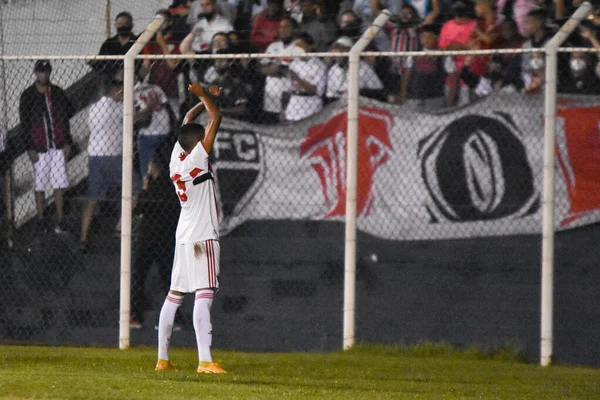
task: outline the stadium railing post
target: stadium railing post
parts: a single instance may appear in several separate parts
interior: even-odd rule
[[[553,283],[554,261],[554,189],[555,167],[555,140],[557,84],[557,49],[589,13],[592,7],[589,2],[584,2],[545,46],[546,61],[545,72],[546,79],[545,88],[544,140],[543,202],[542,207],[543,217],[542,252],[541,303],[540,361],[541,366],[548,366],[552,363],[553,343]]]
[[[146,44],[158,30],[164,20],[163,16],[157,14],[153,20],[124,57],[124,68],[123,105],[124,109],[123,118],[122,195],[121,257],[120,288],[120,312],[119,335],[119,349],[127,349],[130,345],[130,314],[131,280],[132,210],[133,152],[133,138],[134,98],[133,94],[135,78],[135,64],[136,58]]]
[[[356,241],[357,176],[358,148],[359,84],[359,67],[360,55],[366,47],[389,19],[392,14],[388,9],[382,11],[351,49],[349,53],[348,91],[347,143],[346,210],[345,241],[345,258],[343,320],[343,348],[347,349],[353,346],[355,342],[355,327]]]

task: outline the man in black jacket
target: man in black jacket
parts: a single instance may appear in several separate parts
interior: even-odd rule
[[[114,56],[125,55],[137,40],[137,36],[133,32],[133,17],[129,12],[123,11],[118,14],[115,19],[115,26],[117,34],[104,41],[99,51],[98,55],[105,56]],[[105,81],[109,81],[117,71],[123,68],[123,60],[113,60],[111,61],[92,61],[90,64],[94,70],[100,72],[104,75]]]
[[[68,157],[71,149],[72,139],[70,132],[70,119],[74,114],[74,108],[63,89],[50,83],[50,77],[52,66],[48,60],[38,60],[35,64],[34,70],[36,78],[35,82],[21,94],[19,110],[23,140],[30,159],[33,164],[35,183],[35,197],[38,221],[42,228],[46,227],[43,221],[46,190],[54,189],[54,198],[56,206],[57,222],[54,228],[55,233],[62,233],[63,203],[63,192],[69,185],[66,166]]]

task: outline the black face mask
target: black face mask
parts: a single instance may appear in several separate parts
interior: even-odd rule
[[[204,18],[205,19],[208,21],[211,21],[213,18],[215,14],[214,10],[213,12],[209,13],[202,13],[198,15],[198,19],[200,20]]]
[[[124,25],[126,26],[121,26],[117,28],[117,33],[121,36],[129,36],[132,32],[132,26],[130,25]]]
[[[340,29],[340,32],[341,36],[354,37],[360,36],[360,22],[351,22],[345,26]]]
[[[468,8],[465,6],[455,6],[457,7],[453,7],[452,10],[454,17],[464,17],[468,16]]]
[[[285,45],[287,46],[288,45],[292,42],[293,39],[290,37],[291,38],[281,39],[281,40],[284,44]]]

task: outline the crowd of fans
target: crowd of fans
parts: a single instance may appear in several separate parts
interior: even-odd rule
[[[317,113],[329,102],[344,96],[347,90],[348,57],[334,55],[347,52],[383,9],[389,9],[394,15],[369,46],[369,51],[427,51],[427,56],[362,57],[359,66],[360,95],[425,111],[466,103],[499,91],[508,92],[537,93],[544,87],[544,52],[467,56],[437,56],[438,50],[529,49],[542,48],[554,33],[580,4],[581,0],[415,0],[348,0],[342,1],[304,0],[174,0],[169,8],[158,11],[165,19],[155,36],[143,49],[144,54],[215,55],[211,58],[187,58],[138,61],[136,65],[135,107],[136,151],[133,187],[137,214],[152,216],[141,219],[141,246],[136,250],[133,270],[132,327],[140,327],[147,302],[144,297],[144,281],[152,261],[159,261],[165,283],[174,244],[172,232],[177,222],[179,204],[168,175],[168,161],[174,129],[197,100],[189,96],[185,89],[190,81],[222,87],[222,95],[215,99],[223,115],[242,120],[265,124],[301,120]],[[52,64],[40,59],[34,66],[35,82],[22,93],[19,110],[25,147],[34,167],[38,231],[45,230],[45,192],[53,188],[56,207],[55,233],[63,233],[63,193],[69,186],[66,164],[71,151],[70,118],[76,112],[63,89],[51,83]],[[111,188],[120,187],[122,175],[123,115],[123,61],[97,61],[90,64],[104,79],[103,96],[89,108],[89,123],[87,201],[81,216],[81,251],[86,251],[96,203],[109,197]],[[561,53],[559,60],[558,88],[563,93],[600,95],[600,14],[598,6],[566,41],[567,46],[591,48],[599,51]],[[100,48],[100,55],[125,55],[137,39],[131,14],[121,11],[115,20],[116,35],[106,40]],[[266,58],[234,57],[230,54],[270,53]],[[323,58],[310,53],[327,52],[335,56]],[[275,55],[298,55],[289,58]]]
[[[394,14],[367,49],[372,51],[467,50],[525,48],[541,48],[580,4],[582,0],[474,0],[356,0],[337,1],[311,0],[174,0],[169,8],[159,11],[166,20],[151,43],[144,50],[144,54],[216,54],[222,58],[154,61],[145,60],[138,70],[142,80],[162,88],[177,119],[192,105],[182,89],[188,81],[198,81],[223,87],[223,96],[218,99],[224,115],[259,123],[300,120],[318,112],[326,103],[343,95],[346,91],[347,57],[232,59],[225,54],[265,53],[270,54],[304,54],[314,52],[347,52],[381,10],[388,8]],[[522,55],[478,56],[362,57],[359,84],[362,95],[394,103],[405,103],[424,111],[465,103],[497,91],[517,91],[532,93],[540,91],[543,82],[544,60],[542,53],[526,53]],[[600,66],[597,52],[565,54],[560,61],[559,91],[572,93],[600,94]],[[125,11],[116,17],[117,35],[103,43],[100,53],[107,55],[124,54],[135,40],[132,16]],[[597,12],[592,14],[567,41],[568,46],[599,48],[600,17]]]

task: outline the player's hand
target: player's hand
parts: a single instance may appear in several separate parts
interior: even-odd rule
[[[222,93],[222,87],[218,87],[217,85],[211,85],[208,90],[211,95],[215,97],[219,97]]]
[[[65,144],[62,149],[64,154],[65,159],[69,159],[68,158],[71,152],[71,146],[69,144]]]
[[[188,91],[198,97],[202,97],[207,95],[203,87],[197,82],[192,82],[188,87]]]

